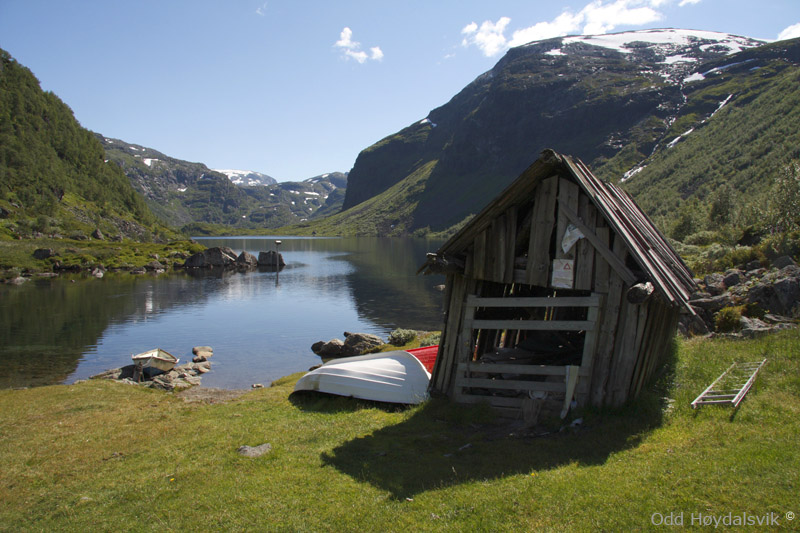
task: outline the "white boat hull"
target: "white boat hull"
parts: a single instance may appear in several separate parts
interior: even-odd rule
[[[135,365],[139,366],[143,369],[152,368],[166,372],[170,371],[178,363],[179,359],[162,349],[154,349],[139,354],[133,355],[132,359]]]
[[[294,391],[316,391],[374,401],[407,404],[417,404],[427,400],[430,375],[421,362],[408,352],[402,351],[393,351],[331,360],[299,379],[295,386]]]

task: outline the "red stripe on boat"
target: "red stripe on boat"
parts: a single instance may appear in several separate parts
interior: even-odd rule
[[[438,352],[438,345],[433,346],[422,347],[406,351],[411,354],[420,361],[429,373],[432,373]]]

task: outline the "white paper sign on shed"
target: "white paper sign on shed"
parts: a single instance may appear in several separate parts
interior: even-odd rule
[[[555,288],[561,288],[572,289],[574,281],[574,260],[570,259],[553,259],[552,278],[551,286]]]

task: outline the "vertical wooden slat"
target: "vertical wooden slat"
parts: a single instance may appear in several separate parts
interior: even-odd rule
[[[503,273],[503,283],[509,284],[513,282],[514,267],[516,256],[517,222],[518,213],[516,206],[511,206],[506,213],[505,246],[501,251],[505,256],[505,269]]]
[[[477,234],[475,237],[473,245],[473,259],[474,263],[473,265],[474,277],[477,279],[485,279],[486,271],[485,269],[486,265],[486,249],[487,229]]]
[[[608,293],[609,287],[609,276],[610,266],[603,256],[599,252],[595,251],[595,270],[594,291],[602,293]],[[597,210],[596,219],[596,228],[595,232],[599,240],[608,247],[611,245],[610,240],[610,231],[604,218],[601,212]]]
[[[445,360],[448,358],[447,352],[448,340],[452,319],[455,318],[454,313],[456,306],[451,302],[455,285],[456,274],[448,274],[446,278],[445,287],[444,302],[446,313],[443,328],[440,335],[440,340],[436,359],[431,374],[431,379],[429,385],[429,391],[443,392],[445,389],[440,386],[444,373]]]
[[[579,193],[579,189],[578,185],[564,178],[559,179],[558,199],[563,202],[574,211],[578,212]],[[574,259],[576,254],[574,245],[568,252],[564,252],[562,248],[562,240],[569,224],[569,220],[565,214],[559,212],[557,218],[556,249],[555,254],[555,258],[560,259]]]
[[[594,363],[591,385],[591,404],[602,407],[605,399],[611,361],[614,350],[617,323],[620,318],[620,309],[621,305],[623,281],[616,271],[609,269],[609,283],[608,294],[602,315],[600,331]],[[616,239],[613,248],[614,253],[622,254],[624,248],[620,239]]]
[[[544,287],[548,286],[551,257],[550,258],[550,242],[555,223],[555,207],[557,198],[558,182],[558,176],[553,176],[542,181],[537,187],[534,193],[535,199],[533,221],[528,249],[528,258],[526,268],[526,284],[536,285]]]
[[[585,238],[579,240],[577,244],[575,280],[575,288],[579,290],[592,290],[594,261],[595,250],[591,243]],[[592,204],[589,198],[586,194],[580,194],[579,201],[578,213],[583,222],[590,230],[595,231],[596,209]]]
[[[450,334],[442,333],[445,335],[437,357],[437,361],[434,370],[434,376],[432,376],[433,388],[439,392],[446,393],[450,391],[453,377],[452,372],[457,353],[458,339],[462,317],[464,302],[466,298],[466,290],[467,282],[465,277],[458,275],[451,275],[453,287],[450,294],[446,329]]]
[[[505,232],[506,230],[505,213],[500,213],[492,222],[490,236],[491,242],[487,242],[487,250],[491,250],[487,254],[487,278],[492,281],[502,283],[505,271],[505,266],[506,256],[505,252],[506,238]]]
[[[657,310],[652,305],[654,298],[652,298],[645,304],[639,304],[639,326],[643,331],[640,339],[637,339],[637,343],[636,350],[638,355],[636,365],[631,379],[628,396],[632,398],[638,395],[638,391],[637,384],[640,379],[644,379],[644,375],[651,356],[650,343],[652,339],[653,321]]]
[[[606,392],[606,404],[613,406],[620,406],[627,398],[628,385],[636,360],[636,355],[633,350],[637,330],[638,310],[623,297],[622,301],[620,318],[616,336],[615,348],[611,363]]]
[[[597,307],[589,307],[587,314],[587,320],[593,322],[594,326],[585,332],[583,352],[580,368],[586,375],[582,380],[581,385],[578,390],[577,400],[579,406],[584,406],[589,400],[589,394],[591,387],[591,380],[595,354],[597,349],[597,342],[599,337],[600,325],[599,319],[601,315],[600,310],[604,306],[605,299],[603,295],[599,295],[599,303]]]

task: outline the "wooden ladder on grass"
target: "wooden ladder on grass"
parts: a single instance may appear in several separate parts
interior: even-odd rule
[[[712,404],[738,406],[752,386],[758,373],[766,362],[766,358],[759,362],[734,363],[694,400],[691,404],[695,409],[701,405]]]

